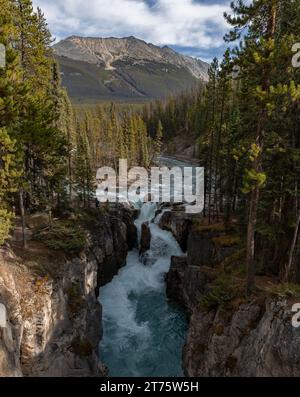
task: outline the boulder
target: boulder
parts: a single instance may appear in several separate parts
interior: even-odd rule
[[[164,230],[170,231],[174,236],[183,251],[186,252],[187,248],[187,244],[188,236],[191,226],[191,216],[182,211],[165,211],[161,217],[159,224],[160,228]]]
[[[139,216],[139,211],[129,206],[118,204],[114,204],[116,205],[111,204],[109,211],[110,215],[115,217],[121,219],[126,226],[126,238],[129,251],[137,247],[138,244],[137,229],[134,223],[135,219]]]
[[[146,222],[142,224],[141,229],[140,251],[140,255],[144,255],[143,254],[150,249],[151,243],[151,232],[149,226],[149,222]]]
[[[26,224],[29,229],[40,230],[45,228],[49,226],[49,214],[45,212],[46,213],[36,213],[31,215],[27,215],[26,218]]]

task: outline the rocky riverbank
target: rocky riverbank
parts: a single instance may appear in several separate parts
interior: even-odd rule
[[[183,370],[188,377],[205,376],[300,376],[300,330],[292,327],[291,320],[292,316],[291,309],[294,299],[283,291],[275,295],[273,282],[266,277],[257,278],[258,291],[250,297],[245,297],[243,266],[241,260],[243,253],[238,236],[232,231],[225,231],[223,225],[204,226],[202,221],[197,220],[191,224],[187,232],[183,233],[181,227],[173,234],[181,241],[183,235],[187,248],[187,256],[172,258],[171,268],[166,278],[168,297],[184,306],[189,316],[189,330],[183,353]],[[165,217],[160,222],[175,226],[179,216],[168,213]]]
[[[6,313],[7,321],[5,327],[0,327],[0,376],[102,376],[106,373],[99,362],[97,354],[99,342],[102,336],[101,307],[97,299],[98,288],[111,280],[125,262],[127,253],[136,243],[136,230],[133,222],[135,215],[133,211],[116,207],[106,211],[92,211],[82,216],[80,227],[85,240],[80,242],[82,246],[73,238],[71,241],[77,252],[70,253],[71,244],[66,240],[70,237],[65,230],[67,226],[55,223],[51,233],[43,230],[42,239],[30,239],[27,250],[22,249],[19,243],[13,241],[0,251],[0,302]],[[53,230],[63,231],[67,237],[55,239]],[[68,248],[68,253],[59,248],[62,244]],[[35,224],[31,234],[35,235],[38,228]],[[71,234],[76,235],[77,231],[71,229]]]

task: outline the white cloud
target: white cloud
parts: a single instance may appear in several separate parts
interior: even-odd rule
[[[103,37],[111,36],[120,37],[132,35],[158,45],[173,45],[185,47],[208,49],[217,48],[223,44],[222,38],[227,27],[222,14],[228,8],[223,4],[201,4],[191,0],[157,0],[153,7],[149,7],[146,0],[51,0],[33,0],[35,6],[41,7],[47,19],[53,35],[60,39],[70,35],[94,36]]]

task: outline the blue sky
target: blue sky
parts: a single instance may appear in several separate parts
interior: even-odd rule
[[[229,9],[230,0],[50,0],[33,0],[34,5],[40,7],[44,12],[53,35],[58,40],[73,35],[101,37],[119,37],[134,36],[157,45],[168,45],[182,53],[193,56],[209,61],[215,56],[220,57],[226,47],[223,41],[224,33],[229,30],[223,17],[223,12]]]

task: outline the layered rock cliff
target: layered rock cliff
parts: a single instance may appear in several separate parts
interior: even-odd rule
[[[97,299],[98,288],[110,280],[125,262],[128,249],[135,243],[135,231],[132,212],[116,208],[108,213],[93,212],[94,220],[86,231],[85,243],[78,254],[67,255],[63,252],[51,250],[35,240],[29,241],[27,250],[22,250],[18,244],[13,243],[0,250],[0,301],[3,319],[3,310],[5,311],[6,325],[0,324],[0,376],[104,376],[104,370],[99,362],[97,353],[102,334],[101,321],[101,306]]]
[[[203,226],[197,222],[190,228],[187,238],[187,257],[173,257],[171,267],[166,279],[168,297],[184,306],[189,316],[189,329],[183,353],[183,366],[185,374],[190,377],[205,376],[300,376],[300,329],[292,327],[292,314],[291,309],[296,297],[288,298],[282,294],[276,295],[266,291],[273,288],[273,281],[263,277],[257,280],[259,291],[247,298],[244,293],[244,276],[240,262],[242,255],[237,236],[225,230],[223,225]],[[167,215],[173,219],[173,227],[175,221],[173,215]]]
[[[186,374],[191,377],[206,376],[282,377],[300,376],[300,333],[298,328],[293,328],[291,321],[292,315],[291,311],[292,303],[285,300],[279,301],[269,299],[265,300],[255,300],[239,305],[235,310],[231,311],[221,309],[206,311],[194,309],[191,317],[188,335],[184,353],[183,365]]]

